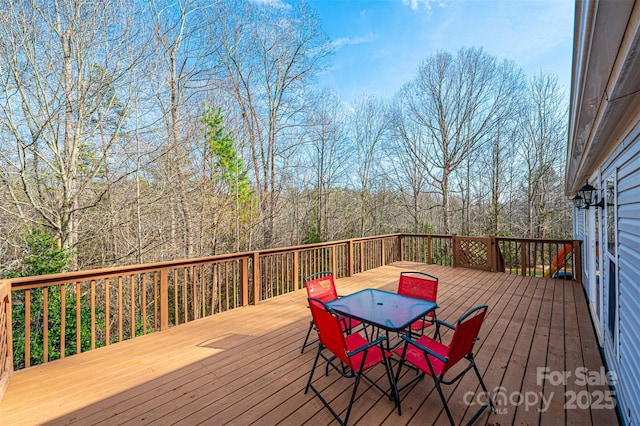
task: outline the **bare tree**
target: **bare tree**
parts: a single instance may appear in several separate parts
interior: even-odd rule
[[[385,147],[388,167],[385,172],[385,176],[394,187],[396,192],[400,194],[400,201],[408,214],[410,222],[406,224],[408,230],[412,232],[429,232],[434,229],[437,218],[432,218],[431,210],[442,205],[433,196],[436,192],[423,165],[415,159],[414,153],[418,151],[420,145],[424,143],[422,139],[422,127],[415,123],[403,121],[398,106],[395,105],[391,128],[393,136]]]
[[[2,181],[9,189],[13,207],[4,209],[4,213],[12,215],[27,223],[44,225],[54,231],[63,246],[73,247],[77,244],[79,213],[96,205],[106,192],[103,182],[110,151],[128,124],[131,94],[127,72],[135,65],[138,56],[134,50],[136,25],[131,21],[134,5],[124,1],[86,2],[78,0],[55,1],[17,0],[5,3],[0,14],[0,66],[3,71],[0,101],[0,130],[6,143],[13,143],[13,149],[2,149]]]
[[[567,108],[564,94],[558,85],[556,76],[541,72],[531,78],[528,87],[527,105],[521,117],[523,132],[518,148],[526,166],[524,183],[527,211],[524,234],[529,237],[538,238],[547,238],[551,230],[555,211],[566,206],[566,200],[553,198],[562,192],[562,169],[565,159]]]
[[[422,127],[420,144],[403,138],[416,160],[420,162],[439,190],[442,201],[443,232],[447,233],[451,232],[450,216],[450,199],[452,188],[452,178],[466,158],[484,141],[489,133],[495,128],[502,105],[510,94],[501,84],[500,70],[496,60],[479,49],[461,49],[455,57],[447,53],[442,52],[429,57],[421,64],[416,79],[404,87],[400,93],[403,121],[412,122]]]
[[[304,151],[308,168],[313,175],[314,183],[310,191],[315,196],[312,205],[314,209],[314,228],[321,240],[329,240],[336,235],[331,232],[333,211],[337,206],[332,204],[332,194],[338,184],[344,183],[344,175],[350,164],[348,155],[349,149],[348,138],[345,120],[347,113],[339,97],[335,92],[328,90],[322,90],[313,100],[311,106],[308,110],[307,127],[308,142]]]
[[[172,241],[182,240],[183,247],[177,247],[177,255],[189,257],[194,254],[194,237],[192,211],[187,186],[189,178],[189,157],[191,148],[189,143],[197,139],[197,123],[201,109],[190,107],[187,99],[203,87],[204,78],[200,75],[207,66],[206,54],[199,31],[199,20],[197,14],[201,12],[203,7],[195,0],[181,0],[177,2],[160,0],[149,1],[151,22],[153,27],[157,62],[153,72],[158,84],[156,91],[157,101],[163,117],[166,133],[162,139],[167,141],[164,156],[165,175],[171,191],[168,198],[172,212],[178,213],[171,220],[171,229]]]
[[[365,236],[368,230],[373,224],[374,199],[371,195],[377,181],[380,170],[379,163],[380,157],[379,152],[383,141],[387,136],[391,120],[385,102],[381,99],[373,95],[361,93],[354,103],[351,128],[351,133],[357,162],[355,171],[356,189],[359,195],[359,217],[358,236]]]
[[[224,68],[216,83],[235,99],[243,119],[250,152],[251,164],[260,202],[260,212],[263,235],[263,245],[270,246],[273,242],[273,233],[283,177],[279,173],[285,164],[295,138],[286,137],[288,130],[300,119],[302,93],[315,74],[323,68],[325,59],[330,52],[330,46],[322,30],[317,15],[302,2],[290,7],[273,6],[245,1],[221,3],[210,21],[211,40],[215,45],[218,60]]]

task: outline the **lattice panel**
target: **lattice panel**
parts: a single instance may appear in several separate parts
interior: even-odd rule
[[[488,247],[485,241],[472,239],[459,240],[459,250],[460,260],[464,265],[463,266],[486,268],[488,267]]]

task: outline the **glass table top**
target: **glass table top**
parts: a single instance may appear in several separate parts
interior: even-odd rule
[[[376,289],[365,289],[347,296],[341,297],[328,303],[327,306],[340,314],[357,319],[390,331],[400,331],[415,321],[438,307],[437,303]]]

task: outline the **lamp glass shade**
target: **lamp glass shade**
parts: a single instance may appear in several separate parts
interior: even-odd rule
[[[589,207],[589,206],[597,203],[597,190],[587,182],[584,186],[579,189],[578,194],[583,200],[584,206]]]
[[[584,208],[583,201],[582,197],[578,194],[576,194],[576,196],[572,198],[572,201],[574,205],[577,209],[582,209]]]

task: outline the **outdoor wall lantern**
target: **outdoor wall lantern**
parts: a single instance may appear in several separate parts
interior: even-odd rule
[[[598,190],[586,182],[586,184],[579,189],[575,197],[572,198],[575,207],[579,209],[587,209],[592,206],[596,206],[604,209],[604,199],[601,199],[598,203]]]

